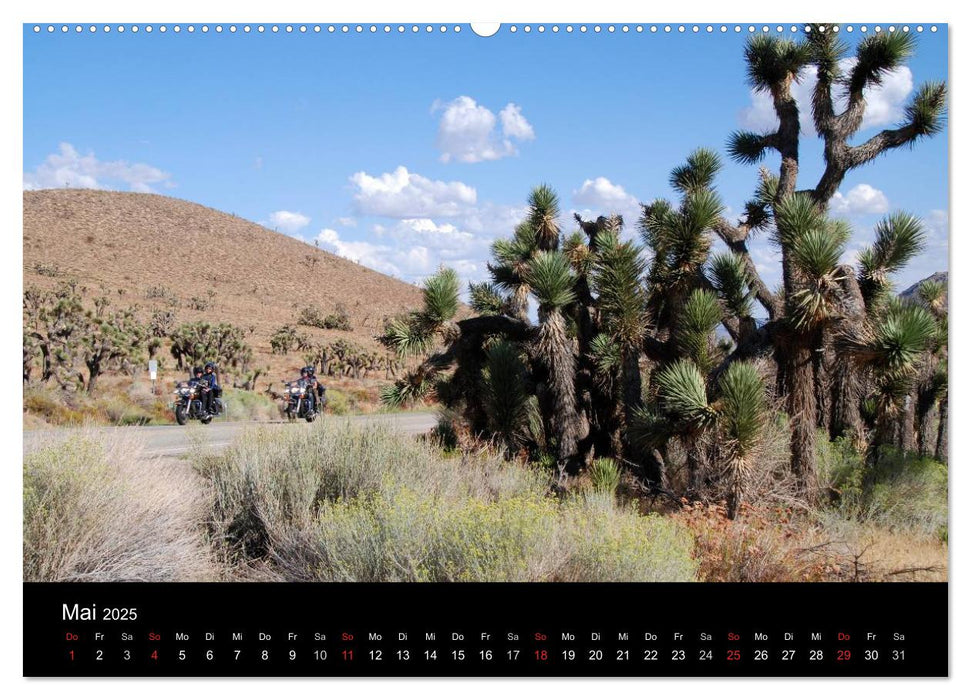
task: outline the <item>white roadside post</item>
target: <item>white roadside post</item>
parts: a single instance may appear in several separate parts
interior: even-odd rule
[[[153,359],[154,360],[149,360],[148,367],[149,372],[152,383],[152,391],[153,395],[156,394],[156,385],[158,365],[157,361]]]

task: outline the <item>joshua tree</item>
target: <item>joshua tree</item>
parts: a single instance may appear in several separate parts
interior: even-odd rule
[[[777,173],[761,167],[755,192],[738,221],[728,222],[715,185],[721,162],[716,152],[700,148],[672,172],[670,182],[681,201],[658,200],[643,206],[640,228],[644,247],[620,239],[623,222],[617,215],[577,221],[580,230],[565,237],[559,232],[556,194],[545,184],[529,194],[529,214],[510,239],[493,244],[492,281],[469,287],[474,317],[455,322],[458,289],[451,271],[442,271],[426,283],[424,309],[389,324],[382,340],[397,353],[427,356],[417,368],[386,391],[385,399],[395,404],[434,391],[447,406],[460,409],[473,434],[507,433],[479,393],[489,346],[497,341],[514,345],[526,366],[522,387],[536,398],[544,435],[533,438],[533,448],[552,447],[559,469],[580,468],[597,456],[615,457],[662,481],[668,443],[675,438],[685,446],[689,469],[688,490],[697,494],[721,477],[711,458],[727,458],[732,511],[737,508],[760,433],[768,392],[778,395],[791,424],[790,466],[808,500],[815,498],[815,440],[818,425],[862,441],[886,442],[901,434],[892,397],[908,396],[926,385],[917,358],[928,351],[933,316],[925,309],[903,308],[891,301],[889,279],[921,248],[921,222],[899,212],[878,225],[873,246],[861,256],[859,270],[840,263],[850,232],[847,224],[827,216],[827,206],[847,174],[883,153],[916,142],[941,130],[946,92],[942,83],[922,85],[906,110],[906,121],[859,144],[850,143],[861,128],[867,93],[913,52],[914,36],[900,32],[871,35],[858,44],[853,62],[832,27],[816,28],[801,42],[767,36],[750,39],[745,55],[751,86],[771,96],[779,128],[764,134],[737,132],[730,137],[727,151],[738,162],[755,164],[774,152],[780,157]],[[791,86],[815,72],[818,78],[812,97],[813,125],[823,144],[824,174],[811,188],[798,188],[800,121]],[[751,235],[766,230],[779,252],[783,286],[774,292],[761,278],[748,248]],[[880,426],[867,431],[859,411],[883,392]],[[753,360],[776,378],[767,389]],[[539,305],[535,324],[527,312],[530,296]],[[712,255],[716,235],[729,252]]]

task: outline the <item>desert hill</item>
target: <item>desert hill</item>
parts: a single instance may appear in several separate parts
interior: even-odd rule
[[[328,315],[342,303],[349,315],[353,330],[345,331],[299,327],[316,341],[327,342],[342,338],[373,351],[380,348],[373,337],[382,330],[384,318],[420,306],[422,293],[418,288],[233,215],[190,202],[153,194],[90,190],[60,189],[24,192],[23,270],[25,286],[53,287],[61,280],[75,278],[94,295],[104,293],[120,306],[138,305],[147,316],[155,309],[172,310],[177,322],[204,320],[232,323],[249,331],[247,341],[257,354],[256,360],[281,369],[299,364],[299,352],[285,358],[270,356],[269,335],[283,324],[294,324],[299,310],[312,304]]]
[[[948,285],[948,271],[937,272],[912,285],[898,295],[903,299],[910,301],[918,299],[918,291],[921,284],[926,281],[930,281],[944,284],[946,289]],[[948,294],[945,290],[944,301],[944,308],[948,309]]]

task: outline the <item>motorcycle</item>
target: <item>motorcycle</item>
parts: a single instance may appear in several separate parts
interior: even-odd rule
[[[308,398],[308,389],[312,391],[311,387],[302,386],[300,383],[296,382],[284,382],[285,386],[285,403],[284,412],[289,421],[293,422],[300,418],[304,418],[309,423],[315,421],[320,412],[311,409],[311,403]],[[320,406],[322,409],[323,403],[323,398],[321,398]]]
[[[207,425],[217,416],[223,412],[223,402],[218,398],[214,398],[212,403],[214,414],[204,414],[202,396],[203,386],[196,384],[191,384],[186,381],[178,383],[174,391],[175,399],[172,406],[176,421],[180,425],[184,425],[191,419],[198,419],[202,424]]]

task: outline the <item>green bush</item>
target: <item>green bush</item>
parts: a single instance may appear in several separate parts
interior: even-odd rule
[[[881,446],[868,460],[857,452],[848,441],[841,439],[831,443],[820,440],[818,452],[821,476],[835,494],[832,508],[845,518],[871,522],[894,529],[902,528],[947,540],[947,509],[948,487],[947,466],[928,458],[904,452],[890,446]]]
[[[262,421],[279,419],[281,413],[280,404],[265,394],[238,389],[226,388],[223,393],[223,399],[226,403],[227,409],[226,416],[228,420],[239,421]]]
[[[340,416],[346,415],[351,412],[351,402],[346,394],[337,389],[329,388],[326,393],[328,403],[324,411]]]
[[[643,517],[598,494],[561,500],[551,497],[549,475],[486,453],[448,459],[433,445],[405,439],[389,428],[372,426],[363,429],[326,422],[297,433],[266,429],[252,431],[222,454],[203,457],[199,471],[212,488],[212,541],[224,543],[241,564],[261,558],[275,575],[288,580],[333,581],[506,581],[693,580],[692,540],[683,527],[655,516]]]

